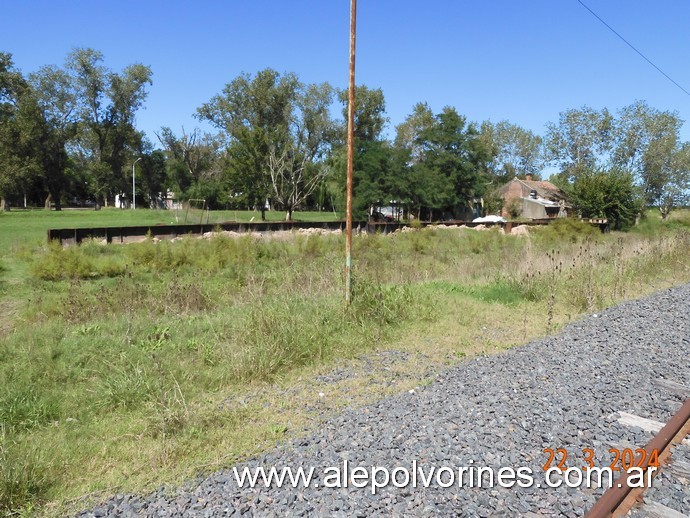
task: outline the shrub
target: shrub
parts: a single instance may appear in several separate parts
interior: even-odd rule
[[[625,229],[633,225],[636,217],[644,207],[644,200],[641,190],[636,185],[632,174],[614,169],[609,171],[600,170],[596,171],[586,171],[579,175],[569,190],[575,208],[583,217],[590,218],[604,217],[608,219],[612,227],[617,230]]]
[[[515,219],[519,218],[522,214],[522,201],[518,198],[512,198],[508,203],[506,207],[507,212],[511,219]]]
[[[83,279],[103,277],[113,277],[122,275],[126,270],[126,266],[122,259],[114,255],[106,246],[89,244],[84,248],[78,246],[66,248],[62,248],[58,243],[52,243],[45,252],[39,255],[32,264],[31,269],[33,276],[40,279],[53,281],[69,279]]]
[[[565,242],[575,243],[587,240],[597,241],[601,238],[602,234],[598,226],[583,221],[578,219],[577,218],[559,218],[553,221],[545,228],[533,227],[538,230],[535,234],[536,238],[543,244],[548,247],[556,246]]]

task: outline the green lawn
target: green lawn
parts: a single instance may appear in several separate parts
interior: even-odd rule
[[[64,210],[59,212],[42,210],[16,210],[0,213],[0,257],[18,244],[33,246],[45,240],[47,230],[53,228],[70,228],[149,225],[185,223],[185,211],[139,209],[134,211],[111,208],[105,208],[99,211],[91,210]],[[211,211],[208,215],[208,222],[213,223],[236,221],[260,221],[261,215],[259,211]],[[332,212],[295,212],[293,218],[297,221],[331,221],[340,218]],[[266,218],[271,221],[281,221],[285,219],[285,211],[267,211]],[[187,223],[200,223],[201,215],[198,211],[187,215]],[[207,221],[206,214],[203,222]]]

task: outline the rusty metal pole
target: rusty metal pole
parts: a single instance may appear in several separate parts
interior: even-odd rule
[[[346,305],[349,305],[351,301],[351,278],[352,260],[351,256],[352,246],[352,204],[353,182],[354,140],[355,65],[356,23],[356,0],[351,0],[350,13],[350,43],[349,76],[348,115],[347,156],[346,212],[346,264],[345,268],[346,280],[346,290],[345,297]]]

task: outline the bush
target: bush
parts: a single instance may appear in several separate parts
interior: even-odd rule
[[[46,252],[38,256],[31,266],[33,276],[40,279],[53,281],[71,279],[83,279],[105,277],[116,277],[124,274],[126,270],[126,265],[121,259],[113,255],[112,251],[108,246],[97,244],[86,244],[83,248],[79,246],[64,248],[57,243],[52,243]]]
[[[602,237],[602,233],[599,227],[578,219],[569,217],[557,219],[544,228],[534,227],[530,227],[530,229],[539,229],[535,234],[537,239],[547,246],[555,246],[565,241],[575,243],[587,240],[598,240]]]
[[[515,219],[519,218],[522,214],[522,204],[521,200],[517,198],[511,199],[506,208],[507,212],[511,219]]]
[[[644,200],[641,190],[636,185],[632,174],[616,169],[608,171],[584,171],[577,177],[570,190],[573,204],[578,212],[585,218],[607,218],[613,229],[620,230],[625,229],[633,225],[637,216],[644,207]]]

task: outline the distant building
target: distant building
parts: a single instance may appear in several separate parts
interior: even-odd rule
[[[508,219],[518,218],[535,219],[542,219],[562,217],[566,217],[573,206],[567,200],[565,193],[549,181],[532,181],[532,175],[527,175],[524,180],[515,178],[496,191],[503,200],[501,216]]]
[[[176,197],[175,193],[169,190],[164,193],[161,193],[161,208],[169,209],[170,210],[177,209],[181,209],[182,205]]]
[[[131,206],[130,201],[127,195],[123,194],[116,194],[114,204],[115,208],[119,208],[124,209],[128,208]]]

